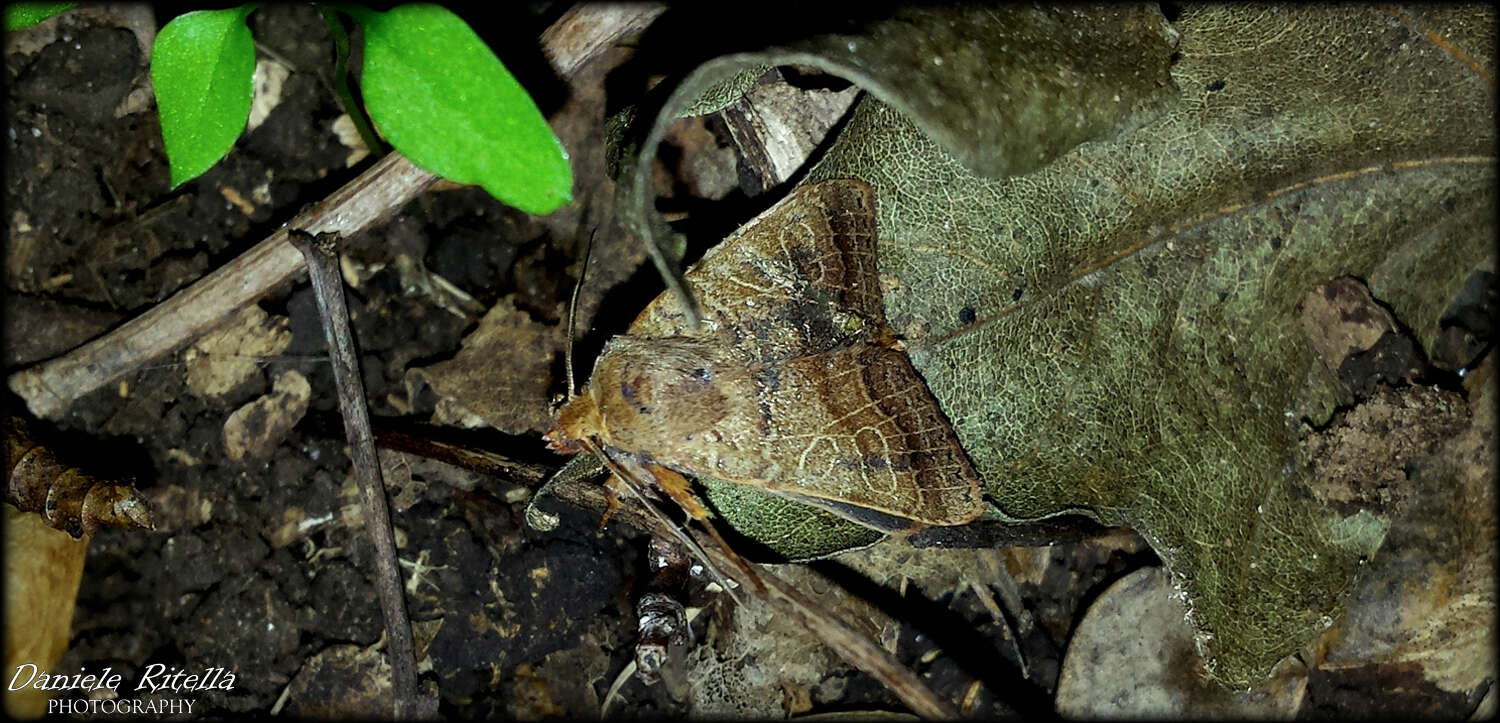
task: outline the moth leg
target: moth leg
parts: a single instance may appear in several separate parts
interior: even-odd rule
[[[607,484],[603,487],[606,494],[606,505],[600,519],[596,533],[602,535],[608,522],[616,511],[620,508],[621,504],[618,494]]]
[[[710,513],[691,488],[691,484],[680,474],[673,470],[653,463],[646,463],[645,468],[654,478],[659,489],[683,509],[688,516],[696,520],[706,529],[717,545],[746,575],[756,585],[758,592],[764,592],[763,584],[757,575],[720,534],[711,519]]]
[[[705,568],[735,602],[742,602],[734,589],[735,585],[710,559],[708,554],[686,528],[671,519],[650,500],[655,496],[644,480],[652,474],[632,455],[617,452],[608,454],[588,440],[583,440],[584,448],[599,458],[614,475],[613,480],[617,480],[639,500],[645,510],[672,531],[672,535],[678,539],[691,554],[702,562]],[[763,589],[763,585],[758,578],[753,578],[757,586]],[[747,564],[739,560],[740,565]]]

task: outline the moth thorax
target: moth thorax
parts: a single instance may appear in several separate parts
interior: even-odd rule
[[[545,436],[551,449],[560,453],[575,454],[583,450],[578,441],[596,436],[603,426],[598,407],[591,395],[586,393],[568,400],[558,411],[552,428]]]

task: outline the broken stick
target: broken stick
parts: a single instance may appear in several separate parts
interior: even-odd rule
[[[387,653],[391,668],[395,718],[401,719],[411,716],[417,703],[415,648],[408,616],[385,488],[375,449],[358,359],[355,352],[338,260],[335,234],[312,235],[293,228],[289,233],[289,240],[304,257],[322,322],[333,370],[338,400],[350,446],[350,455],[362,500],[362,514],[374,552],[377,583],[386,627]]]

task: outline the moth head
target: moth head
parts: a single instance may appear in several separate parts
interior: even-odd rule
[[[579,441],[598,436],[603,425],[598,406],[586,386],[582,393],[565,402],[557,411],[552,428],[545,435],[549,448],[556,452],[564,454],[578,454],[584,450]]]

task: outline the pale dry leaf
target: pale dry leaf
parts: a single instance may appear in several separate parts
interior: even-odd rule
[[[192,392],[201,397],[221,397],[254,374],[264,358],[284,352],[290,345],[292,338],[289,319],[283,316],[270,317],[260,306],[252,305],[242,310],[222,326],[199,339],[183,354],[187,385]]]
[[[561,351],[561,333],[557,325],[547,325],[537,322],[506,298],[493,306],[480,321],[478,327],[463,339],[461,349],[452,359],[421,368],[408,369],[405,380],[409,398],[415,398],[419,385],[426,384],[440,397],[440,405],[447,404],[447,421],[475,417],[492,427],[511,434],[544,431],[550,426],[548,390],[552,381],[552,362]]]
[[[247,133],[252,132],[262,124],[272,111],[280,104],[284,85],[292,70],[284,64],[272,58],[258,58],[256,64],[253,77],[254,85],[254,93],[245,131]]]
[[[337,117],[332,123],[331,128],[340,144],[349,149],[345,162],[346,167],[352,166],[368,156],[370,152],[351,117],[346,113]]]
[[[4,679],[7,683],[4,707],[8,718],[38,718],[45,714],[51,692],[24,686],[29,672],[50,673],[67,650],[74,606],[83,571],[88,538],[76,540],[66,533],[47,526],[38,514],[22,512],[7,503],[5,529],[5,598]],[[35,667],[35,671],[25,667],[27,663]],[[19,690],[11,687],[19,680]]]
[[[287,370],[277,377],[271,392],[239,408],[227,419],[223,429],[224,445],[230,458],[239,462],[269,459],[276,448],[307,411],[311,391],[309,382],[296,370]]]

